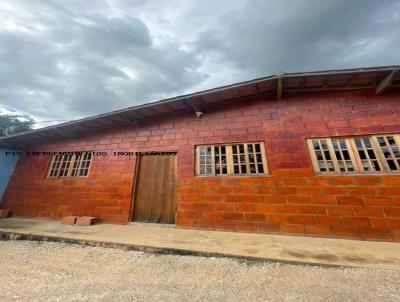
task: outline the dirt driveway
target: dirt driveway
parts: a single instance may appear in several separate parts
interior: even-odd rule
[[[247,263],[236,260],[184,256],[158,255],[112,249],[88,247],[55,243],[46,243],[15,241],[0,241],[0,301],[400,301],[400,271],[370,269],[328,268],[266,263]]]

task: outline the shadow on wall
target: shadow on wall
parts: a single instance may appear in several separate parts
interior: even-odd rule
[[[12,174],[17,160],[18,160],[18,156],[7,155],[7,152],[11,152],[14,150],[2,149],[0,147],[0,202],[9,180]]]

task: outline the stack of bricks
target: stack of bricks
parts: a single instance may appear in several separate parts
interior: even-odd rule
[[[96,217],[84,216],[78,217],[80,216],[66,216],[62,218],[62,224],[71,225],[75,225],[85,226],[89,226],[96,223]]]

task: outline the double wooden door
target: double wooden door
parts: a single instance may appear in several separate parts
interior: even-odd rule
[[[176,157],[176,153],[156,153],[140,155],[136,181],[134,203],[132,220],[138,222],[145,222],[175,224],[176,202],[177,163]]]

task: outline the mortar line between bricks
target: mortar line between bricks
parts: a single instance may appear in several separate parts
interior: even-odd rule
[[[242,260],[252,262],[266,262],[287,264],[294,265],[301,265],[322,267],[331,268],[345,268],[362,269],[362,267],[348,264],[344,265],[308,261],[279,259],[280,258],[272,258],[260,257],[246,256],[224,253],[200,251],[196,250],[174,248],[168,247],[159,247],[147,245],[143,245],[123,243],[117,243],[105,241],[81,239],[46,235],[29,234],[23,233],[0,231],[0,240],[26,240],[48,242],[55,242],[87,246],[109,248],[119,249],[131,251],[137,251],[155,254],[161,254],[187,256],[214,257],[217,258],[230,258],[238,260]]]

